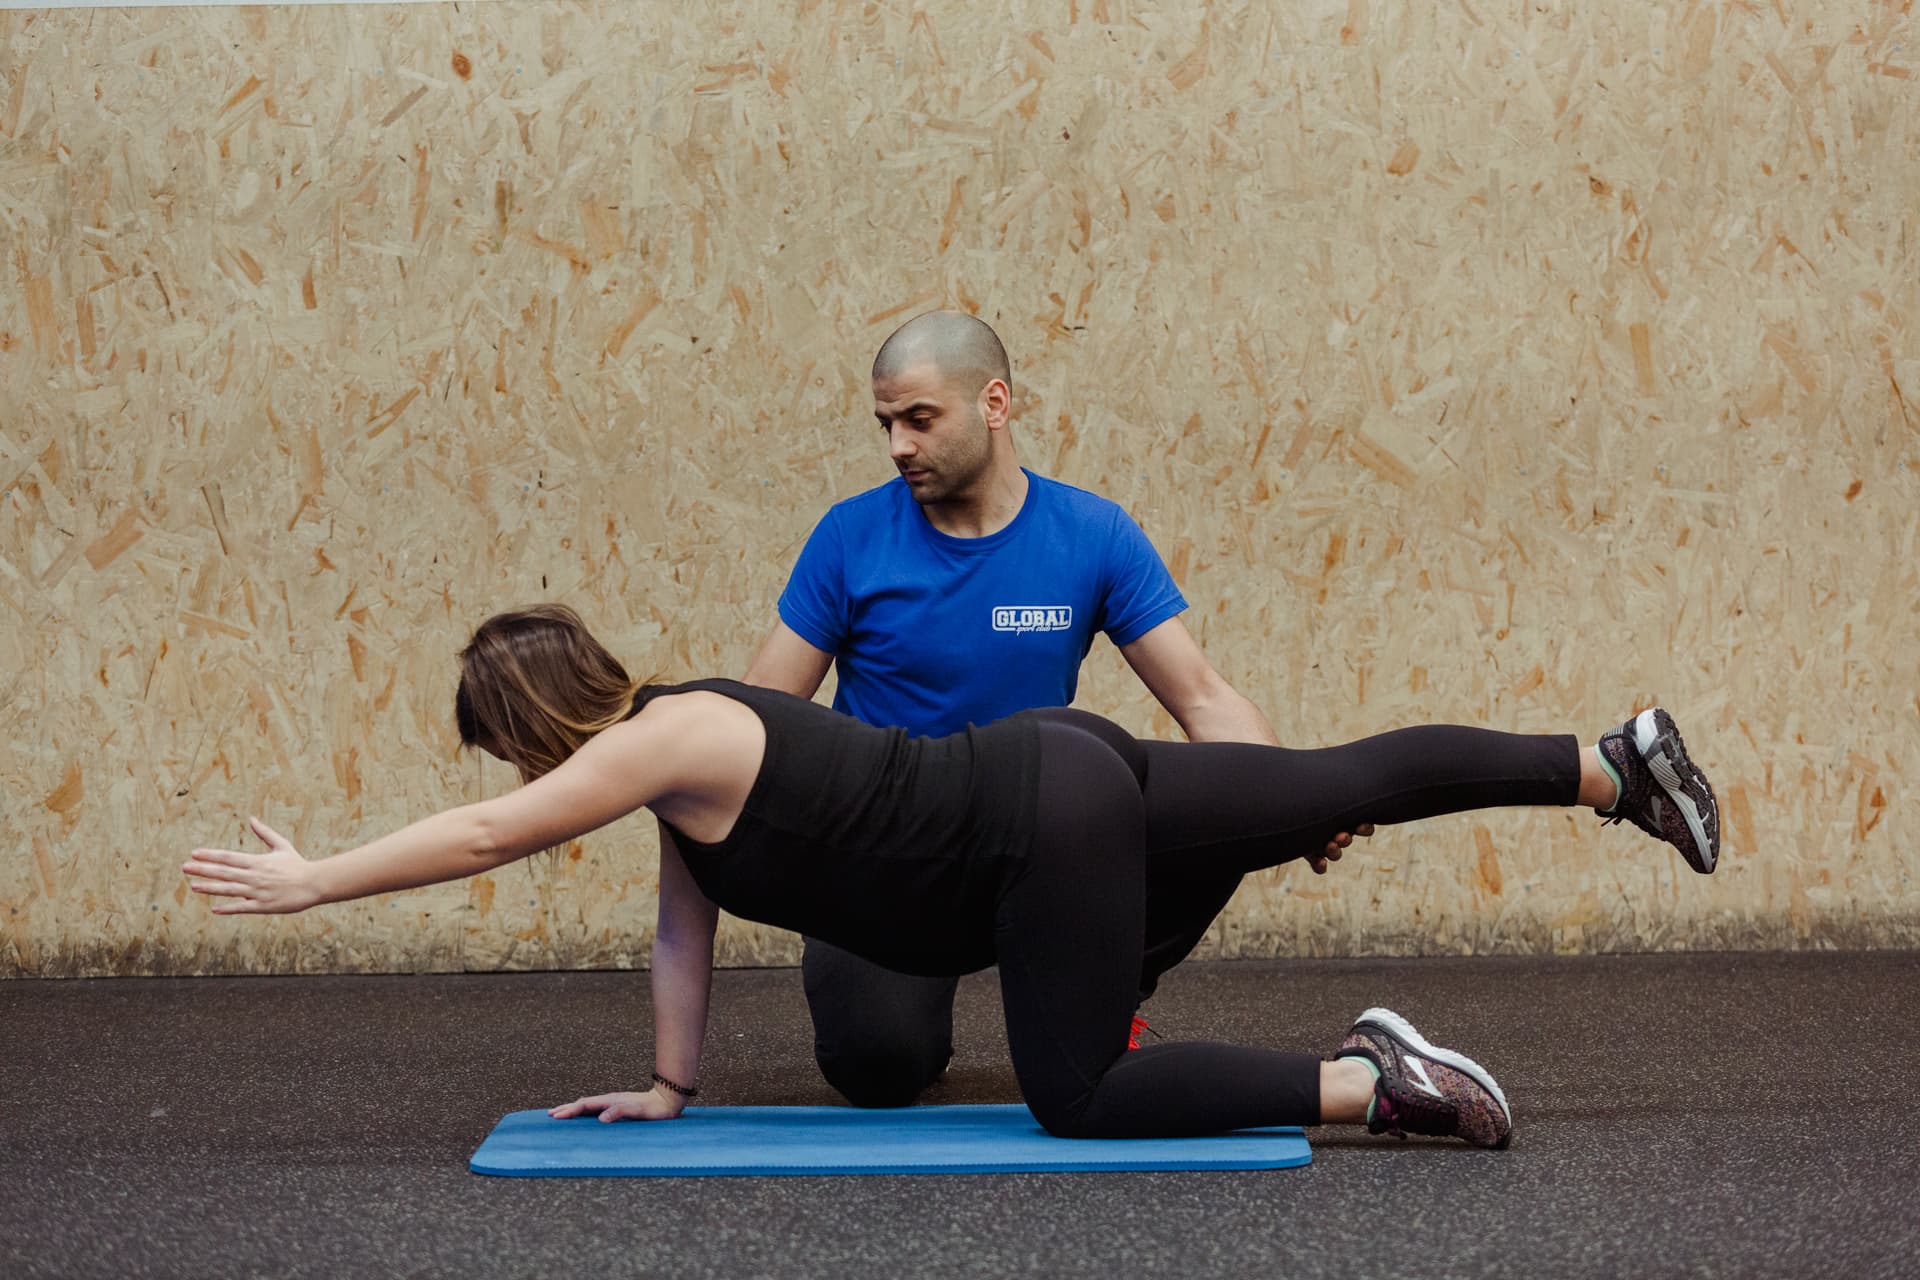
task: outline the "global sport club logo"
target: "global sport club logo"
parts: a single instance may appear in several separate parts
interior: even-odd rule
[[[1016,634],[1063,631],[1072,628],[1072,606],[1057,605],[1053,606],[996,606],[991,609],[991,626],[994,631]]]

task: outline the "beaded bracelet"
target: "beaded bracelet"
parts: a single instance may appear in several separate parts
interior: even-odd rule
[[[699,1090],[694,1086],[683,1086],[654,1071],[651,1078],[653,1082],[685,1098],[693,1098],[698,1096]]]

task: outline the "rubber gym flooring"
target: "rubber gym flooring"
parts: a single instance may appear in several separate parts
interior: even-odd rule
[[[1274,1172],[819,1178],[535,1180],[474,1177],[464,1162],[501,1113],[645,1081],[650,1061],[645,973],[0,982],[0,1277],[674,1276],[742,1280],[764,1276],[1913,1276],[1920,1273],[1919,952],[1203,963],[1176,970],[1146,1012],[1165,1035],[1326,1050],[1368,1004],[1395,1007],[1434,1041],[1475,1055],[1503,1082],[1517,1121],[1510,1151],[1317,1130],[1311,1168]],[[797,970],[720,972],[702,1082],[712,1104],[826,1104],[837,1100],[814,1070]],[[1017,1101],[990,974],[963,984],[953,1065],[931,1102]]]

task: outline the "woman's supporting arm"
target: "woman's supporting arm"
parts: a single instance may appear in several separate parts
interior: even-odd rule
[[[717,909],[698,889],[663,822],[660,835],[660,890],[658,922],[650,963],[655,1027],[655,1073],[676,1085],[696,1089],[702,1042],[708,1015]],[[555,1119],[596,1114],[602,1122],[623,1119],[669,1119],[678,1116],[688,1102],[683,1093],[658,1083],[650,1091],[610,1093],[583,1098],[549,1109]]]
[[[691,1086],[696,1082],[709,1009],[718,908],[698,889],[668,831],[662,823],[660,846],[660,898],[651,977],[655,1023],[655,1071],[669,1080]]]

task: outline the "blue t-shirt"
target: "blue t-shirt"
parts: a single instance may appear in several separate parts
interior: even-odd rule
[[[1080,665],[1099,631],[1123,647],[1186,608],[1186,601],[1144,533],[1121,507],[1097,495],[1026,472],[1029,492],[1019,513],[1005,528],[983,538],[957,538],[936,530],[918,508],[905,481],[899,478],[832,506],[810,535],[777,606],[786,626],[837,661],[839,680],[833,707],[868,723],[903,727],[914,734],[943,735],[1034,707],[1070,705]]]

